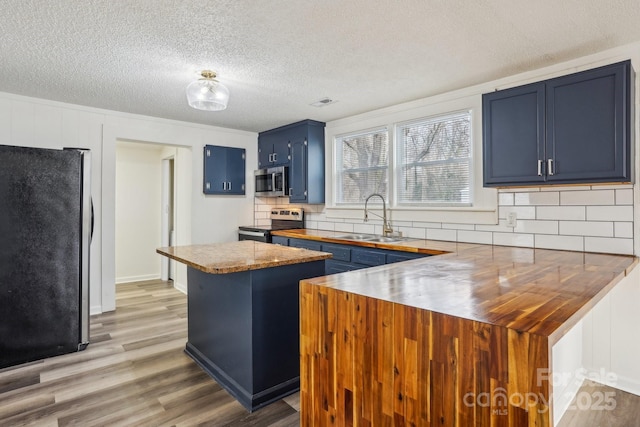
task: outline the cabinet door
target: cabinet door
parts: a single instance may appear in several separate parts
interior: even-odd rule
[[[266,168],[271,166],[271,162],[273,150],[273,139],[268,135],[260,135],[258,141],[258,168]]]
[[[224,194],[226,187],[226,147],[207,145],[204,148],[203,158],[204,156],[203,183],[203,192],[206,194]]]
[[[629,109],[630,62],[625,62],[553,79],[547,82],[547,158],[552,161],[547,172],[547,180],[551,182],[579,182],[630,181],[630,149],[629,134],[630,130]]]
[[[288,166],[290,161],[289,156],[289,140],[285,135],[281,135],[281,137],[274,141],[272,158],[274,166]]]
[[[290,189],[289,202],[294,203],[307,202],[307,143],[306,138],[302,140],[296,140],[291,142],[291,159],[289,173],[289,183]]]
[[[246,164],[246,156],[245,149],[231,147],[227,147],[226,158],[226,193],[230,194],[245,195]]]
[[[485,186],[498,186],[509,184],[544,183],[544,119],[545,107],[543,82],[495,92],[483,95],[483,173]]]

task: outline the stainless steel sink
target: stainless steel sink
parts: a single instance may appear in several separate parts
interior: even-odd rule
[[[356,240],[361,241],[359,240],[367,241],[379,237],[375,235],[365,234],[347,234],[349,235],[338,236],[336,237],[340,239],[351,240]]]
[[[398,242],[402,241],[415,240],[416,239],[408,237],[392,236],[385,236],[366,234],[347,234],[349,235],[336,236],[336,238],[340,239],[356,241],[363,241],[381,243],[387,243]]]

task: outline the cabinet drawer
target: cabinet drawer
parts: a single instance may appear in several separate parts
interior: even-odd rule
[[[346,261],[348,262],[351,261],[351,249],[342,245],[326,244],[322,244],[322,251],[332,253],[333,255],[333,260]]]
[[[289,238],[284,237],[280,236],[273,236],[272,239],[272,243],[274,244],[278,244],[284,246],[289,246]]]
[[[413,259],[421,258],[426,256],[428,255],[405,252],[398,252],[396,253],[388,253],[386,259],[387,263],[391,263],[400,262]]]
[[[386,257],[384,252],[376,251],[372,250],[356,249],[355,247],[352,251],[352,262],[366,265],[370,266],[374,266],[381,265],[385,264],[385,259]]]
[[[289,246],[292,247],[302,248],[317,251],[321,251],[321,243],[314,241],[299,239],[289,239]]]
[[[356,270],[364,268],[367,266],[353,264],[341,261],[337,261],[332,259],[326,259],[325,262],[325,274],[327,275]]]

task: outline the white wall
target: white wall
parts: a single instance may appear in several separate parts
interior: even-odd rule
[[[90,298],[92,314],[115,309],[115,181],[116,165],[115,156],[117,140],[128,140],[190,147],[193,153],[187,158],[178,158],[176,163],[187,162],[183,166],[191,172],[191,187],[187,191],[191,198],[190,212],[179,211],[177,215],[188,216],[190,221],[183,221],[178,244],[185,244],[237,240],[237,226],[253,223],[253,186],[252,175],[257,163],[257,133],[248,132],[154,118],[85,107],[4,93],[0,93],[0,144],[49,148],[59,148],[73,146],[91,148],[93,157],[92,190],[95,212],[95,230],[91,250],[91,275]],[[247,148],[247,196],[203,196],[202,191],[202,150],[205,143]],[[185,282],[183,270],[177,275]]]
[[[161,245],[161,220],[162,146],[149,144],[140,144],[118,141],[116,149],[116,220],[115,251],[116,283],[155,279],[160,277],[161,261],[154,250]]]

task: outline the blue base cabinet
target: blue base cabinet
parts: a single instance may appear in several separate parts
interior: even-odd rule
[[[325,260],[325,274],[327,275],[360,269],[425,257],[430,255],[411,252],[389,250],[334,243],[327,243],[311,240],[274,236],[272,242],[278,244],[288,246],[332,253],[333,258]]]
[[[630,60],[610,65],[519,87],[494,92],[483,95],[483,146],[484,186],[489,187],[517,185],[566,184],[612,182],[632,182],[633,155],[633,121],[631,116],[634,92],[633,87],[634,76]]]

